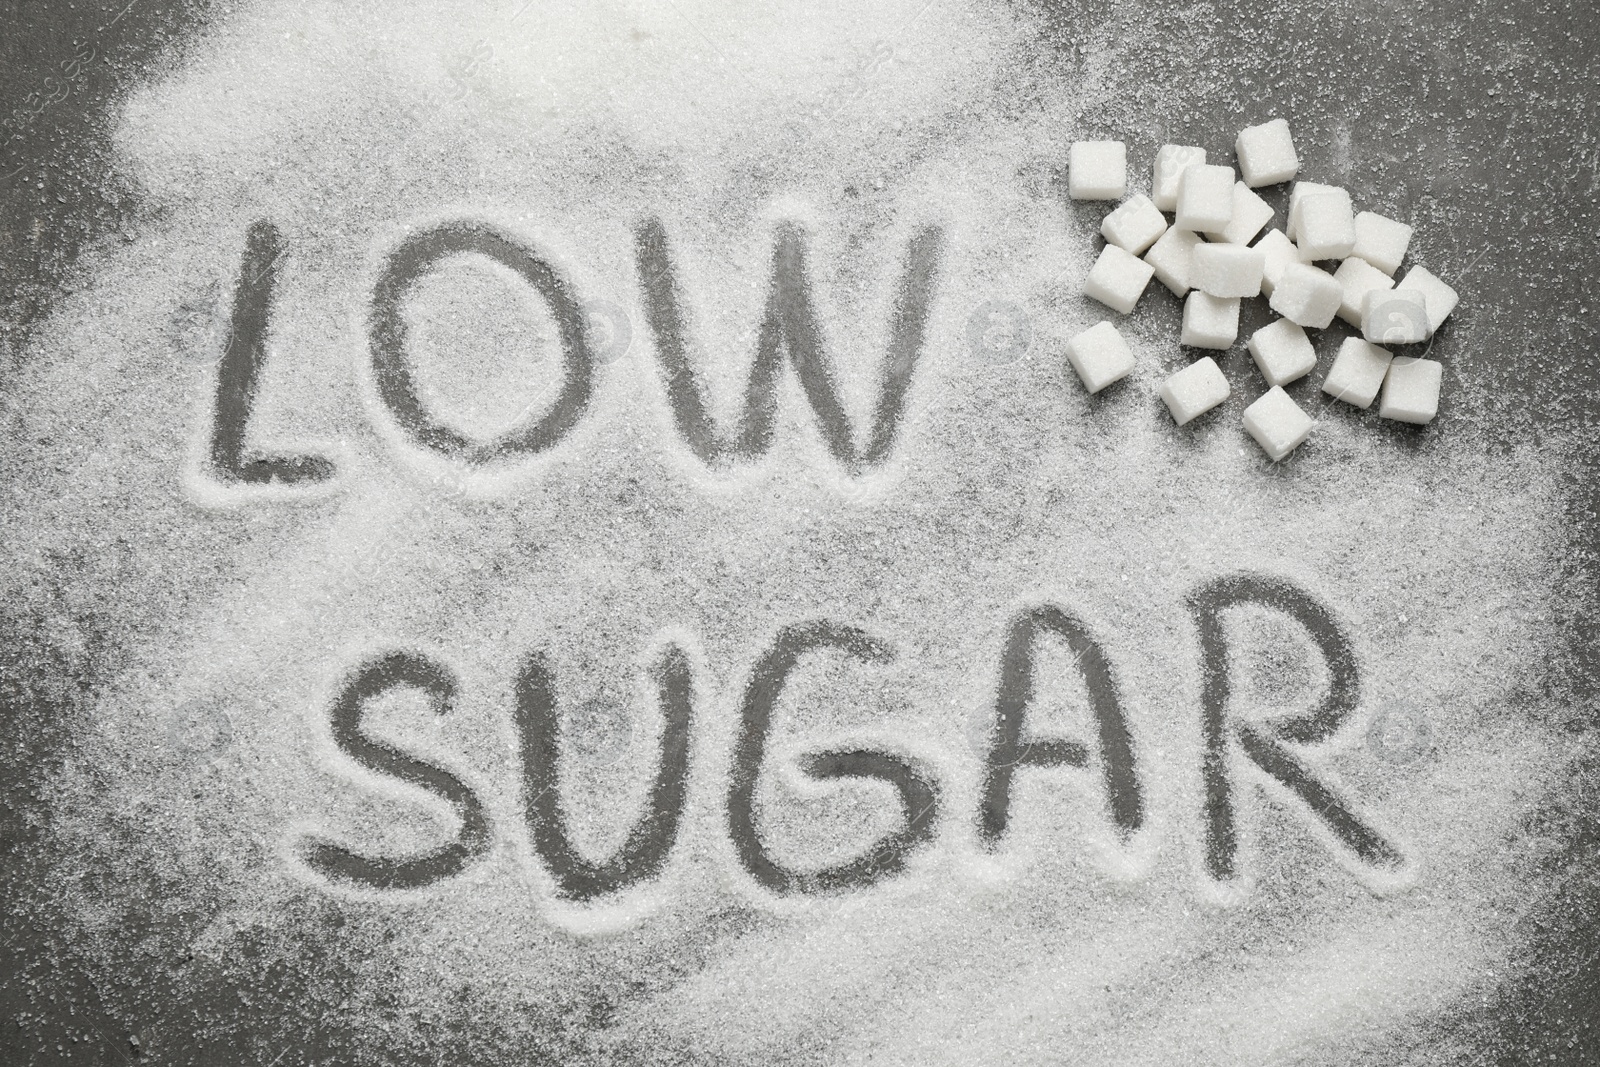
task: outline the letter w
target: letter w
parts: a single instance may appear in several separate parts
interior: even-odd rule
[[[666,379],[669,403],[679,434],[703,462],[713,465],[759,457],[769,449],[774,435],[779,381],[785,356],[792,365],[830,453],[854,475],[883,462],[895,444],[909,386],[923,347],[925,326],[943,240],[942,230],[931,226],[920,229],[910,240],[891,315],[888,357],[883,367],[873,419],[864,445],[858,446],[842,401],[813,306],[803,233],[792,223],[781,224],[776,235],[767,300],[758,334],[756,356],[745,392],[744,409],[734,434],[722,434],[707,411],[705,390],[688,359],[684,317],[666,233],[658,219],[648,219],[636,230],[636,260],[643,282],[646,313]]]

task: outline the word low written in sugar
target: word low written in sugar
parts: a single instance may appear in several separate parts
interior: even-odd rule
[[[379,401],[411,444],[474,469],[545,453],[565,439],[585,415],[593,395],[597,355],[584,303],[561,272],[536,247],[479,220],[455,220],[413,233],[389,254],[373,291],[368,318],[371,369]],[[776,429],[779,385],[786,361],[794,370],[831,456],[854,475],[880,465],[893,450],[919,357],[943,244],[941,229],[922,227],[911,238],[895,294],[885,361],[870,429],[863,444],[856,441],[814,309],[802,230],[789,222],[777,228],[767,300],[757,333],[757,352],[745,392],[745,408],[733,433],[722,433],[713,421],[705,387],[689,358],[689,333],[667,234],[658,221],[648,220],[636,229],[636,256],[647,313],[676,431],[695,456],[712,467],[761,457],[770,449]],[[559,392],[543,414],[523,420],[488,441],[475,440],[443,422],[423,404],[409,354],[402,305],[417,283],[448,260],[465,255],[481,256],[517,274],[542,298],[555,321],[561,345],[563,378]],[[246,436],[263,369],[274,294],[286,246],[277,228],[263,221],[249,228],[225,348],[219,366],[206,460],[210,475],[228,484],[302,486],[328,482],[337,473],[331,460],[319,455],[259,456],[247,450]]]
[[[1380,891],[1406,885],[1412,872],[1407,858],[1305,750],[1348,733],[1359,704],[1360,672],[1350,643],[1329,609],[1293,583],[1267,574],[1239,573],[1201,584],[1186,599],[1200,638],[1204,872],[1211,886],[1233,897],[1248,885],[1240,797],[1254,784],[1266,784],[1309,821],[1317,836],[1370,888]],[[982,761],[976,828],[983,849],[1000,851],[1012,819],[1012,789],[1018,770],[1086,774],[1103,799],[1102,810],[1123,847],[1131,847],[1147,824],[1146,769],[1111,658],[1087,623],[1060,605],[1045,603],[1019,610],[1007,629]],[[884,834],[856,858],[813,871],[789,868],[762,842],[755,792],[767,758],[771,727],[790,676],[810,657],[837,656],[869,667],[893,659],[893,647],[861,627],[829,620],[813,620],[783,627],[751,668],[741,697],[723,810],[726,831],[743,870],[762,890],[781,896],[835,893],[868,887],[905,871],[913,855],[937,835],[947,789],[924,764],[893,751],[856,747],[815,748],[798,758],[800,772],[818,780],[874,780],[892,787],[902,808],[900,829]],[[649,668],[661,720],[654,771],[641,812],[613,855],[591,861],[573,844],[558,782],[564,734],[550,661],[538,650],[524,656],[516,670],[512,716],[520,761],[520,811],[535,853],[562,899],[585,905],[640,886],[661,874],[678,835],[685,807],[696,706],[695,669],[684,647],[669,640],[658,649]],[[452,806],[460,825],[451,841],[408,858],[372,855],[318,835],[297,839],[294,854],[311,870],[332,882],[370,890],[415,890],[455,876],[488,854],[492,839],[484,802],[458,776],[373,736],[362,726],[366,706],[398,690],[419,690],[435,714],[449,714],[460,687],[449,664],[414,652],[391,649],[364,660],[347,675],[332,700],[331,730],[338,749],[367,770],[427,791]],[[1329,672],[1327,689],[1307,708],[1265,719],[1233,707],[1225,613],[1237,607],[1278,612],[1308,635]],[[1039,737],[1029,727],[1039,657],[1052,641],[1068,649],[1089,699],[1093,738]]]

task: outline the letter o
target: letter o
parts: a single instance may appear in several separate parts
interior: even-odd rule
[[[374,289],[369,316],[369,339],[373,371],[380,398],[410,439],[437,452],[476,465],[547,450],[560,441],[585,413],[593,387],[594,357],[588,339],[585,315],[567,280],[537,252],[484,222],[458,220],[443,223],[407,237],[389,256]],[[530,425],[516,425],[489,441],[476,441],[439,422],[421,403],[414,374],[406,354],[407,334],[400,308],[407,294],[440,260],[461,253],[478,253],[510,269],[531,284],[546,302],[558,325],[565,378],[562,390],[546,413]]]

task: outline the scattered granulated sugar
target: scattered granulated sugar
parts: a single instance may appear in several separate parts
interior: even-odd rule
[[[70,656],[94,656],[77,621],[90,613],[123,651],[85,701],[76,744],[50,789],[60,893],[53,914],[102,966],[161,945],[127,910],[210,917],[188,946],[206,982],[245,981],[244,940],[291,945],[331,906],[347,923],[322,937],[351,973],[303,1005],[303,1028],[353,1028],[374,1063],[469,1046],[582,1062],[969,1064],[1114,1064],[1340,1062],[1351,1037],[1415,1025],[1486,981],[1513,945],[1516,916],[1541,899],[1529,812],[1574,753],[1544,679],[1569,597],[1557,437],[1505,446],[1460,420],[1404,433],[1319,393],[1328,357],[1294,395],[1321,423],[1311,440],[1274,465],[1230,416],[1175,427],[1155,391],[1181,365],[1173,321],[1118,321],[1137,358],[1131,375],[1091,397],[1076,382],[1063,346],[1104,314],[1080,295],[1100,224],[1037,176],[1060,168],[1075,134],[1072,86],[1028,64],[1030,24],[1015,14],[947,4],[741,10],[686,3],[468,14],[446,5],[369,16],[334,5],[270,5],[226,19],[189,61],[127,102],[119,136],[150,211],[127,242],[102,248],[7,387],[14,450],[5,592]],[[368,312],[384,259],[410,234],[454,219],[489,225],[539,251],[583,302],[615,308],[585,409],[553,449],[471,470],[408,435],[372,370]],[[1202,646],[1191,596],[1240,573],[1286,584],[1331,619],[1359,674],[1353,705],[1331,737],[1284,746],[1399,858],[1369,863],[1232,741],[1222,764],[1237,818],[1236,878],[1216,878],[1207,826]],[[738,421],[780,234],[800,234],[816,321],[862,455],[908,260],[927,226],[940,237],[922,341],[892,449],[848,471],[786,364],[765,454],[706,463],[680,432],[638,263],[643,223],[666,233],[687,355],[725,438]],[[443,427],[480,441],[549,409],[564,383],[559,321],[526,281],[501,264],[443,259],[403,303],[419,399]],[[692,679],[686,788],[675,840],[656,874],[587,902],[564,898],[525,821],[517,678],[531,652],[543,655],[565,731],[556,782],[573,849],[593,865],[622,847],[649,798],[665,716],[656,673],[674,648]],[[746,688],[785,627],[822,620],[861,630],[881,652],[802,655],[776,703],[750,805],[760,840],[782,868],[812,873],[857,859],[909,821],[889,780],[804,774],[808,755],[849,749],[893,756],[934,787],[937,814],[899,872],[845,890],[777,892],[753,876],[728,829]],[[364,705],[368,735],[449,775],[479,802],[487,846],[454,876],[398,890],[330,881],[305,861],[308,841],[404,859],[457,841],[462,820],[441,794],[362,767],[335,743],[333,708],[357,666],[396,651],[444,666],[456,689],[446,714],[405,686]],[[336,471],[326,484],[225,486],[205,464],[220,345],[249,227],[265,219],[285,238],[249,443],[264,455],[321,455]],[[980,812],[1007,635],[1021,614],[1047,604],[1078,620],[1110,670],[1142,798],[1139,819],[1119,824],[1101,770],[1114,762],[1083,647],[1041,636],[1005,833],[986,840]],[[1221,611],[1229,736],[1270,736],[1333,692],[1335,667],[1303,624],[1252,601]],[[972,325],[986,300],[1025,309],[1031,341],[1017,358]],[[83,889],[105,868],[154,872],[172,896],[136,904]],[[1223,363],[1241,409],[1265,388],[1238,351]],[[1040,739],[1078,742],[1084,765],[1042,765]]]

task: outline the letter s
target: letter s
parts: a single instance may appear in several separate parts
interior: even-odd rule
[[[457,874],[488,850],[488,827],[481,802],[462,781],[443,768],[415,758],[368,735],[360,726],[366,703],[394,688],[409,686],[424,691],[435,714],[445,715],[452,707],[458,686],[448,669],[421,656],[403,652],[390,652],[365,663],[352,674],[335,700],[331,715],[333,739],[342,752],[366,769],[414,785],[452,804],[461,824],[454,841],[412,858],[369,857],[328,841],[304,841],[298,851],[304,863],[331,880],[377,889],[417,889]]]

